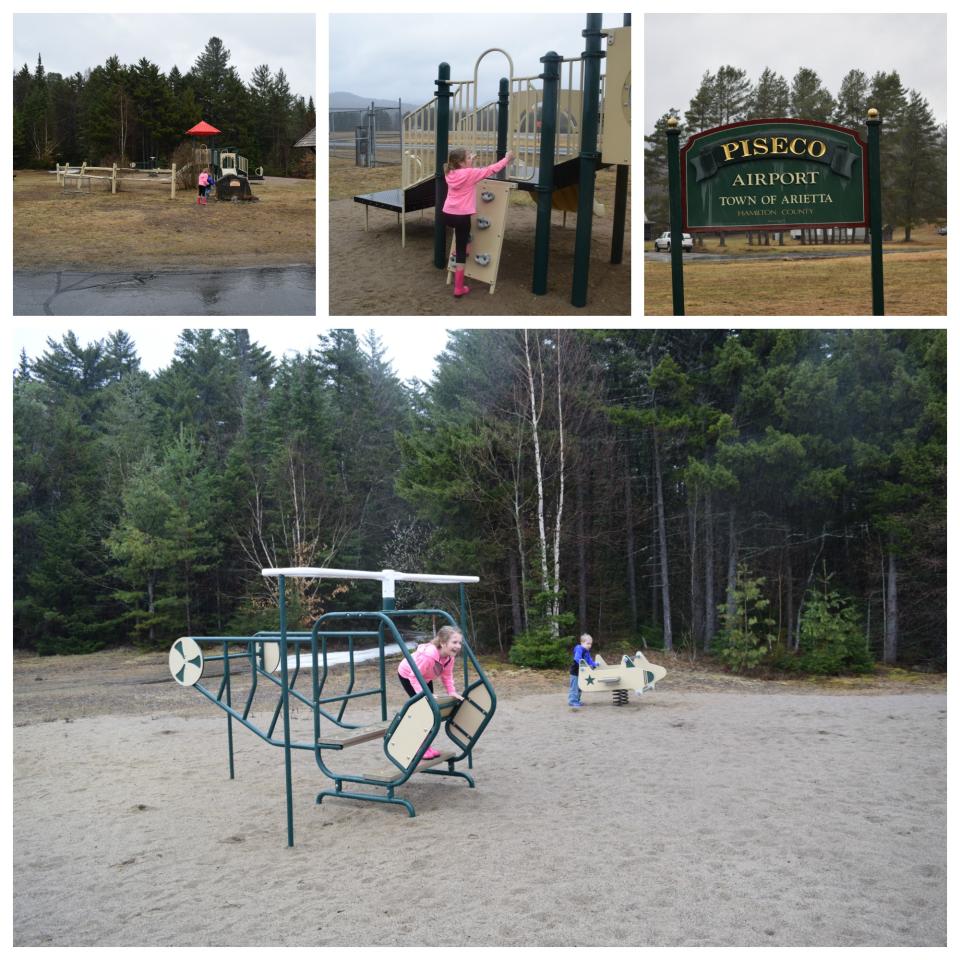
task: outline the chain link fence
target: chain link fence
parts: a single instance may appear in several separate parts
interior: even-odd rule
[[[402,104],[399,100],[396,107],[377,105],[373,100],[367,108],[329,108],[329,156],[354,161],[356,166],[369,167],[401,164],[402,155]]]

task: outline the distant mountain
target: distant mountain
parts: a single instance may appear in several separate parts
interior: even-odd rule
[[[361,109],[368,108],[372,100],[376,107],[396,108],[398,103],[397,99],[390,100],[379,98],[359,96],[348,92],[330,92],[329,99],[329,107],[337,109]],[[405,113],[421,105],[420,103],[413,104],[409,101],[403,101],[402,108]]]

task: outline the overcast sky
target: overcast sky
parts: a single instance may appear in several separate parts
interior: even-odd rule
[[[175,64],[183,74],[190,70],[212,35],[220,38],[231,54],[230,61],[243,81],[248,84],[256,67],[266,63],[274,74],[282,67],[294,95],[316,100],[316,20],[312,14],[256,14],[233,11],[225,16],[215,5],[193,4],[193,9],[202,13],[141,14],[131,13],[95,13],[15,14],[13,35],[13,69],[18,70],[26,63],[34,71],[39,53],[46,71],[66,76],[99,66],[115,54],[124,65],[134,64],[145,57],[167,74]]]
[[[21,349],[25,349],[29,358],[35,359],[46,352],[48,336],[59,342],[68,330],[72,330],[82,345],[107,338],[113,331],[122,330],[128,333],[136,345],[142,369],[152,373],[169,366],[180,331],[192,325],[188,322],[168,318],[161,321],[120,318],[109,320],[74,319],[68,322],[55,323],[38,319],[28,324],[22,321],[14,329],[10,371],[18,367]],[[406,323],[394,321],[378,325],[371,323],[356,328],[361,344],[366,329],[375,329],[382,341],[395,372],[402,381],[416,377],[427,382],[433,373],[433,359],[445,348],[447,337],[443,324],[419,319],[415,337]],[[278,360],[288,352],[302,354],[318,346],[317,336],[329,329],[320,321],[312,322],[284,318],[279,322],[237,324],[250,330],[251,339],[270,351]],[[225,319],[215,329],[229,328],[230,322]],[[194,327],[212,326],[202,322]],[[343,329],[350,324],[334,325]]]
[[[450,63],[452,80],[472,79],[476,59],[487,49],[499,46],[512,57],[516,77],[531,76],[542,72],[541,56],[552,50],[566,57],[579,57],[584,49],[585,13],[514,14],[490,11],[488,4],[450,3],[445,13],[332,14],[329,19],[330,43],[330,92],[349,92],[370,99],[403,99],[405,105],[421,105],[433,98],[439,62]],[[510,74],[507,60],[500,54],[489,54],[480,65],[481,97],[485,102],[496,98],[499,79]],[[622,27],[623,13],[603,13],[603,27]],[[534,4],[518,4],[529,9]],[[554,10],[565,5],[557,2]]]
[[[745,69],[754,84],[766,66],[790,81],[801,66],[815,70],[828,90],[836,97],[844,76],[852,69],[860,69],[870,77],[878,71],[898,71],[905,87],[915,89],[926,98],[938,122],[947,123],[947,45],[946,14],[934,13],[888,14],[874,12],[862,14],[759,14],[649,14],[644,17],[644,132],[651,132],[658,117],[674,106],[683,116],[705,73],[726,64]]]

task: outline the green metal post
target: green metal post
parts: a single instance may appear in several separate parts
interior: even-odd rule
[[[625,230],[628,187],[629,167],[625,165],[617,165],[614,207],[613,231],[610,263],[615,264],[622,263]]]
[[[459,621],[461,633],[465,639],[468,636],[467,629],[466,592],[465,585],[461,583],[459,586],[460,617]],[[464,655],[463,659],[464,673],[464,686],[466,687],[469,682],[468,666],[469,662],[468,658]]]
[[[235,779],[233,739],[232,723],[233,719],[231,714],[228,711],[227,718],[228,748],[229,760],[229,779]],[[231,690],[229,663],[227,656],[228,652],[227,642],[224,640],[223,649],[225,672],[225,693],[228,706],[232,707]]]
[[[284,752],[287,816],[288,846],[293,847],[292,778],[289,713],[289,700],[287,650],[287,625],[285,595],[285,577],[281,574],[278,578],[279,598],[281,676],[281,690],[284,730]]]
[[[446,244],[446,231],[442,209],[446,196],[446,185],[443,168],[447,157],[449,147],[450,79],[450,65],[443,61],[439,66],[437,85],[437,131],[436,135],[435,190],[434,259],[435,268],[445,269],[447,265]]]
[[[667,151],[671,245],[671,259],[673,306],[673,315],[679,316],[685,315],[682,252],[682,218],[679,149],[679,121],[674,116],[667,121]]]
[[[532,292],[537,296],[547,293],[547,281],[554,172],[556,129],[561,56],[551,50],[539,61],[544,64],[544,70],[540,77],[543,81],[543,95],[541,115],[541,133],[538,182],[536,187],[537,211]]]
[[[582,308],[587,302],[588,280],[596,170],[600,155],[596,150],[599,124],[600,74],[600,61],[604,55],[602,48],[602,14],[589,13],[586,28],[582,33],[586,40],[586,48],[584,52],[583,109],[580,150],[580,171],[571,304]]]
[[[498,103],[497,150],[496,156],[498,160],[504,157],[508,149],[509,111],[509,78],[501,78],[499,82]]]
[[[386,683],[384,649],[384,626],[381,622],[379,629],[379,677],[381,692],[381,719],[385,721],[387,717]],[[396,609],[395,590],[395,582],[391,587],[391,596],[386,596],[387,582],[382,581],[382,611],[388,612]]]
[[[883,316],[885,311],[883,277],[882,240],[883,228],[881,194],[880,150],[880,141],[882,121],[878,111],[871,107],[868,111],[867,127],[868,131],[869,193],[871,256],[872,300],[873,316]]]

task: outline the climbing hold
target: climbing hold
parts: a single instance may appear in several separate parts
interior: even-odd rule
[[[181,637],[172,645],[169,655],[169,668],[176,682],[182,686],[193,686],[201,677],[203,670],[203,656],[197,643],[190,637]]]
[[[490,254],[484,254],[477,254],[475,257],[475,261],[481,266],[486,266],[490,264],[491,260]]]
[[[456,258],[455,254],[451,254],[449,260],[449,266],[453,269],[456,265]]]
[[[481,194],[481,199],[485,202],[491,202],[494,198],[493,192],[489,191],[483,191]]]
[[[479,217],[477,220],[477,225],[478,229],[486,229],[490,227],[490,220],[484,217]]]

